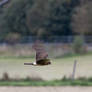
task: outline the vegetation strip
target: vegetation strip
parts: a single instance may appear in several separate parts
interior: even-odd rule
[[[46,81],[40,81],[36,80],[38,81],[34,80],[33,81],[31,80],[11,80],[3,81],[5,80],[0,80],[0,86],[71,86],[69,85],[74,86],[92,86],[92,80],[73,80],[75,81],[69,80],[60,80]]]

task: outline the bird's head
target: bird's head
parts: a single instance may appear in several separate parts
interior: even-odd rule
[[[47,59],[47,65],[50,65],[51,63],[50,59]]]
[[[52,63],[50,62],[49,60],[48,65]]]

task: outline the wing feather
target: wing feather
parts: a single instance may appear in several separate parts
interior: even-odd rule
[[[33,43],[33,48],[36,52],[36,61],[42,60],[43,59],[47,59],[48,58],[48,54],[45,49],[45,47],[41,41],[36,41],[34,45]]]

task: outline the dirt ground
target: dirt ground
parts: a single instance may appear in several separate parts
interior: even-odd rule
[[[74,87],[66,86],[68,87],[61,86],[63,87],[0,87],[0,92],[92,92],[92,87]]]

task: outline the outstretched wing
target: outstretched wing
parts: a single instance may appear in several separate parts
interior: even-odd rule
[[[36,41],[34,45],[33,46],[33,47],[36,52],[36,62],[40,60],[47,59],[48,57],[48,53],[46,52],[45,47],[42,43],[41,41]]]

